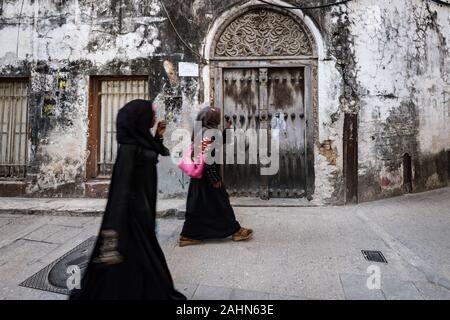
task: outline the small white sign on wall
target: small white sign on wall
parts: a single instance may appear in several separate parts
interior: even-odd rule
[[[178,73],[180,77],[198,77],[199,75],[199,73],[198,64],[194,63],[183,62],[179,62],[178,65]]]

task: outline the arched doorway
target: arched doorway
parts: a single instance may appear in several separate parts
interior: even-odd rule
[[[314,188],[314,128],[316,122],[314,118],[317,98],[317,49],[312,35],[301,19],[290,11],[263,6],[250,6],[231,15],[218,27],[210,47],[209,58],[211,62],[212,96],[215,106],[222,109],[224,115],[232,119],[233,128],[241,133],[253,129],[266,129],[270,138],[279,128],[279,171],[272,175],[261,175],[260,161],[256,164],[224,164],[223,175],[229,191],[233,196],[257,196],[264,199],[273,198],[299,198],[312,195]],[[247,145],[246,154],[250,150]]]

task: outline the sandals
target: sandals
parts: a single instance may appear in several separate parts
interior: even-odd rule
[[[235,241],[242,241],[247,240],[251,238],[253,234],[253,230],[252,229],[242,228],[241,226],[240,230],[232,235],[232,240]],[[192,245],[196,245],[202,243],[202,241],[200,240],[191,239],[186,237],[180,236],[179,242],[179,246],[182,247]]]
[[[251,238],[253,234],[253,230],[244,228],[241,227],[239,231],[232,235],[232,240],[235,241],[242,241],[247,240]]]
[[[201,243],[202,242],[201,240],[197,240],[188,238],[181,236],[180,237],[179,242],[179,246],[182,247],[190,245],[196,245]]]

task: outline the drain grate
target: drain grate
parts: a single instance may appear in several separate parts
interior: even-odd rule
[[[388,263],[381,251],[367,250],[362,250],[362,253],[365,259],[372,262]]]
[[[68,266],[75,265],[79,266],[81,272],[81,276],[83,275],[86,268],[96,240],[96,236],[88,238],[88,239],[53,262],[35,274],[24,281],[19,286],[62,294],[69,295],[70,291],[67,287],[66,282],[69,277],[69,273],[66,273]]]

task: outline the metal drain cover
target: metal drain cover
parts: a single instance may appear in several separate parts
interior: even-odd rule
[[[61,257],[44,268],[20,284],[18,285],[25,287],[62,294],[69,295],[70,291],[67,287],[66,282],[70,274],[66,273],[68,266],[73,265],[79,266],[82,276],[87,266],[88,262],[96,241],[96,236],[94,236],[89,238],[76,247],[65,254]]]
[[[365,259],[372,262],[388,263],[381,251],[367,250],[362,250],[362,253]]]

